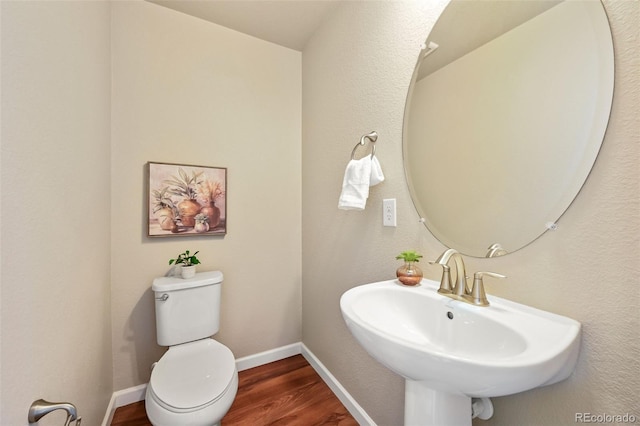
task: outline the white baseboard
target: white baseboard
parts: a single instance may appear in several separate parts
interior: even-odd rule
[[[236,364],[238,371],[242,371],[259,366],[284,359],[296,355],[301,354],[301,342],[295,343],[266,351],[236,359]]]
[[[113,418],[116,409],[120,407],[144,400],[147,386],[147,384],[144,384],[122,390],[113,393],[101,426],[109,426]]]
[[[242,371],[284,359],[301,353],[309,363],[338,398],[350,413],[361,426],[377,426],[362,408],[310,350],[303,343],[299,342],[237,359],[236,364],[238,371]],[[110,426],[116,409],[120,407],[144,400],[147,384],[144,384],[114,392],[109,403],[102,426]]]
[[[340,383],[308,348],[301,342],[302,351],[301,352],[304,357],[328,386],[358,423],[362,426],[376,426],[375,422],[371,419],[365,411]]]

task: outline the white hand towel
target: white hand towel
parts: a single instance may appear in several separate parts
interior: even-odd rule
[[[378,157],[373,156],[371,168],[370,186],[374,186],[380,183],[385,179],[379,162],[377,158]]]
[[[369,193],[369,187],[377,184],[383,181],[384,177],[379,162],[376,157],[367,156],[357,160],[350,160],[346,167],[341,194],[338,205],[338,209],[349,210],[364,210]]]
[[[338,205],[338,209],[349,210],[353,209],[358,210],[364,210],[368,196],[372,162],[369,155],[358,160],[350,160],[346,168],[343,180],[342,190]]]

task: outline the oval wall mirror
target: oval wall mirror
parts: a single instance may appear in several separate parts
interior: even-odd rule
[[[403,156],[407,179],[414,204],[430,232],[446,246],[475,257],[491,257],[513,252],[525,246],[551,228],[572,202],[587,178],[599,151],[607,125],[612,101],[614,76],[612,39],[606,14],[600,1],[465,1],[453,0],[443,12],[426,42],[417,64],[407,98],[403,135]]]

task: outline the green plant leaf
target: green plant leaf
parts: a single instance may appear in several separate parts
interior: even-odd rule
[[[191,255],[189,250],[184,250],[186,251],[178,255],[177,259],[170,259],[169,264],[173,264],[174,261],[176,265],[181,264],[188,266],[199,264],[201,263],[196,256],[200,251],[197,251]]]
[[[404,251],[400,253],[400,254],[396,256],[396,259],[402,259],[407,262],[419,262],[419,259],[424,257],[415,251],[411,250],[412,251]]]

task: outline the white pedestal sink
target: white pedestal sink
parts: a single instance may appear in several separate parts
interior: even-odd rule
[[[402,287],[395,279],[355,287],[344,293],[340,303],[344,319],[351,332],[368,353],[385,366],[406,379],[405,392],[405,426],[471,426],[471,397],[494,397],[512,394],[555,383],[567,379],[576,365],[580,343],[580,322],[496,297],[490,297],[490,307],[478,307],[445,297],[437,293],[439,283],[424,279],[420,287]]]

